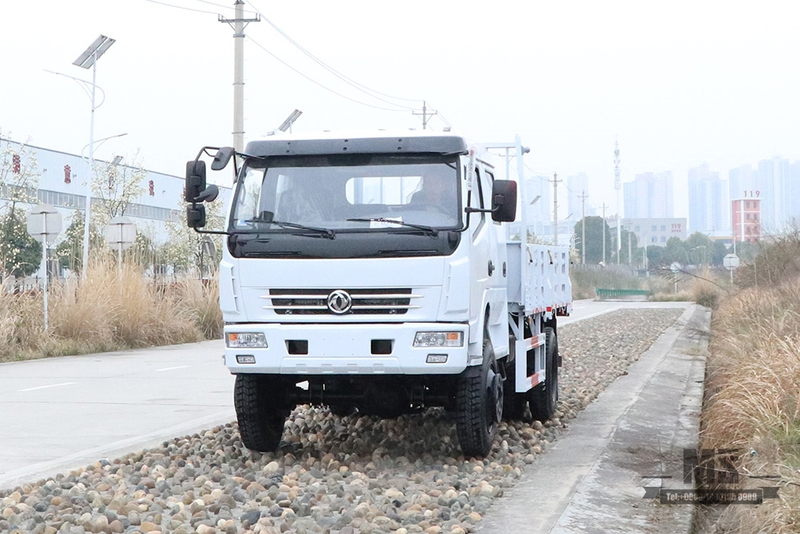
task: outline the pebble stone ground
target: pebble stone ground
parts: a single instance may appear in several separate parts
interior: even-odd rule
[[[277,534],[285,532],[335,534],[463,534],[473,531],[496,497],[515,484],[538,454],[545,453],[574,417],[633,362],[681,315],[680,309],[641,309],[620,311],[564,326],[559,330],[559,347],[564,360],[560,378],[561,397],[556,417],[547,422],[502,422],[491,454],[484,460],[460,456],[453,422],[444,410],[434,408],[420,414],[384,420],[356,415],[337,418],[324,407],[297,407],[287,421],[282,450],[268,454],[251,453],[241,446],[235,422],[163,443],[161,447],[135,452],[118,459],[102,460],[70,473],[0,491],[0,532],[40,534],[70,533],[183,534]]]

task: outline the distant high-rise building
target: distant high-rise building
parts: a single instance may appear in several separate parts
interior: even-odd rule
[[[768,232],[781,232],[785,227],[789,218],[789,212],[793,211],[792,200],[796,203],[797,199],[789,199],[789,174],[790,164],[788,159],[777,157],[771,159],[758,161],[758,182],[759,188],[755,197],[761,199],[762,228]]]
[[[728,185],[726,181],[719,178],[719,172],[710,172],[708,164],[702,164],[701,166],[689,169],[688,174],[689,228],[690,233],[697,232],[713,234],[725,230],[730,230],[730,206]]]
[[[795,225],[800,225],[800,162],[790,163],[787,183],[786,196],[788,202],[787,209],[787,215]]]
[[[623,183],[625,218],[673,218],[673,179],[671,170],[660,173],[649,172],[636,175],[634,182]]]
[[[626,182],[622,184],[623,194],[623,209],[626,218],[638,218],[636,192],[636,182]]]
[[[758,173],[753,170],[751,165],[746,164],[729,171],[728,175],[729,179],[729,195],[731,199],[743,198],[747,196],[751,193],[759,190],[758,177]]]

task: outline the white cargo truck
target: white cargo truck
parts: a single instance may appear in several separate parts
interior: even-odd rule
[[[258,451],[276,450],[280,443],[287,414],[298,404],[328,405],[336,415],[359,413],[391,417],[438,405],[453,412],[462,452],[471,457],[488,455],[501,418],[522,418],[528,406],[533,417],[544,421],[554,414],[558,393],[557,317],[571,310],[568,248],[527,244],[524,204],[516,197],[525,180],[498,179],[488,151],[456,134],[408,131],[401,133],[279,135],[248,143],[243,154],[228,148],[205,147],[187,166],[187,223],[198,231],[207,223],[203,202],[215,199],[218,188],[207,184],[203,154],[214,157],[211,168],[219,171],[234,161],[235,185],[227,218],[219,273],[220,303],[224,317],[225,365],[236,375],[234,401],[241,437],[246,448]],[[506,148],[516,152],[518,169],[523,169],[523,149],[518,138]]]

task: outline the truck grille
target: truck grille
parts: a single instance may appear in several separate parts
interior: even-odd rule
[[[411,300],[422,298],[422,295],[412,294],[411,288],[401,289],[386,289],[270,289],[269,294],[260,298],[271,300],[271,304],[262,307],[266,309],[271,309],[280,315],[403,315],[410,309],[415,309],[421,306],[411,304]],[[349,295],[351,303],[347,311],[334,311],[328,303],[332,293],[342,294],[343,292]]]

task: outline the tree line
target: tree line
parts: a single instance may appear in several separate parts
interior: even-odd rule
[[[685,241],[675,237],[670,238],[664,246],[648,246],[640,245],[636,234],[626,229],[621,229],[621,235],[618,261],[617,256],[616,231],[612,231],[606,221],[601,216],[590,216],[576,222],[573,232],[576,255],[579,259],[583,258],[585,249],[585,263],[590,264],[599,264],[603,262],[603,236],[605,232],[605,264],[617,263],[643,266],[646,247],[647,265],[652,268],[662,268],[678,262],[682,266],[692,265],[722,266],[724,256],[732,252],[724,243],[699,232],[692,233]],[[753,257],[757,251],[751,243],[737,243],[737,255],[745,260]],[[583,238],[584,230],[585,221],[585,244]]]

